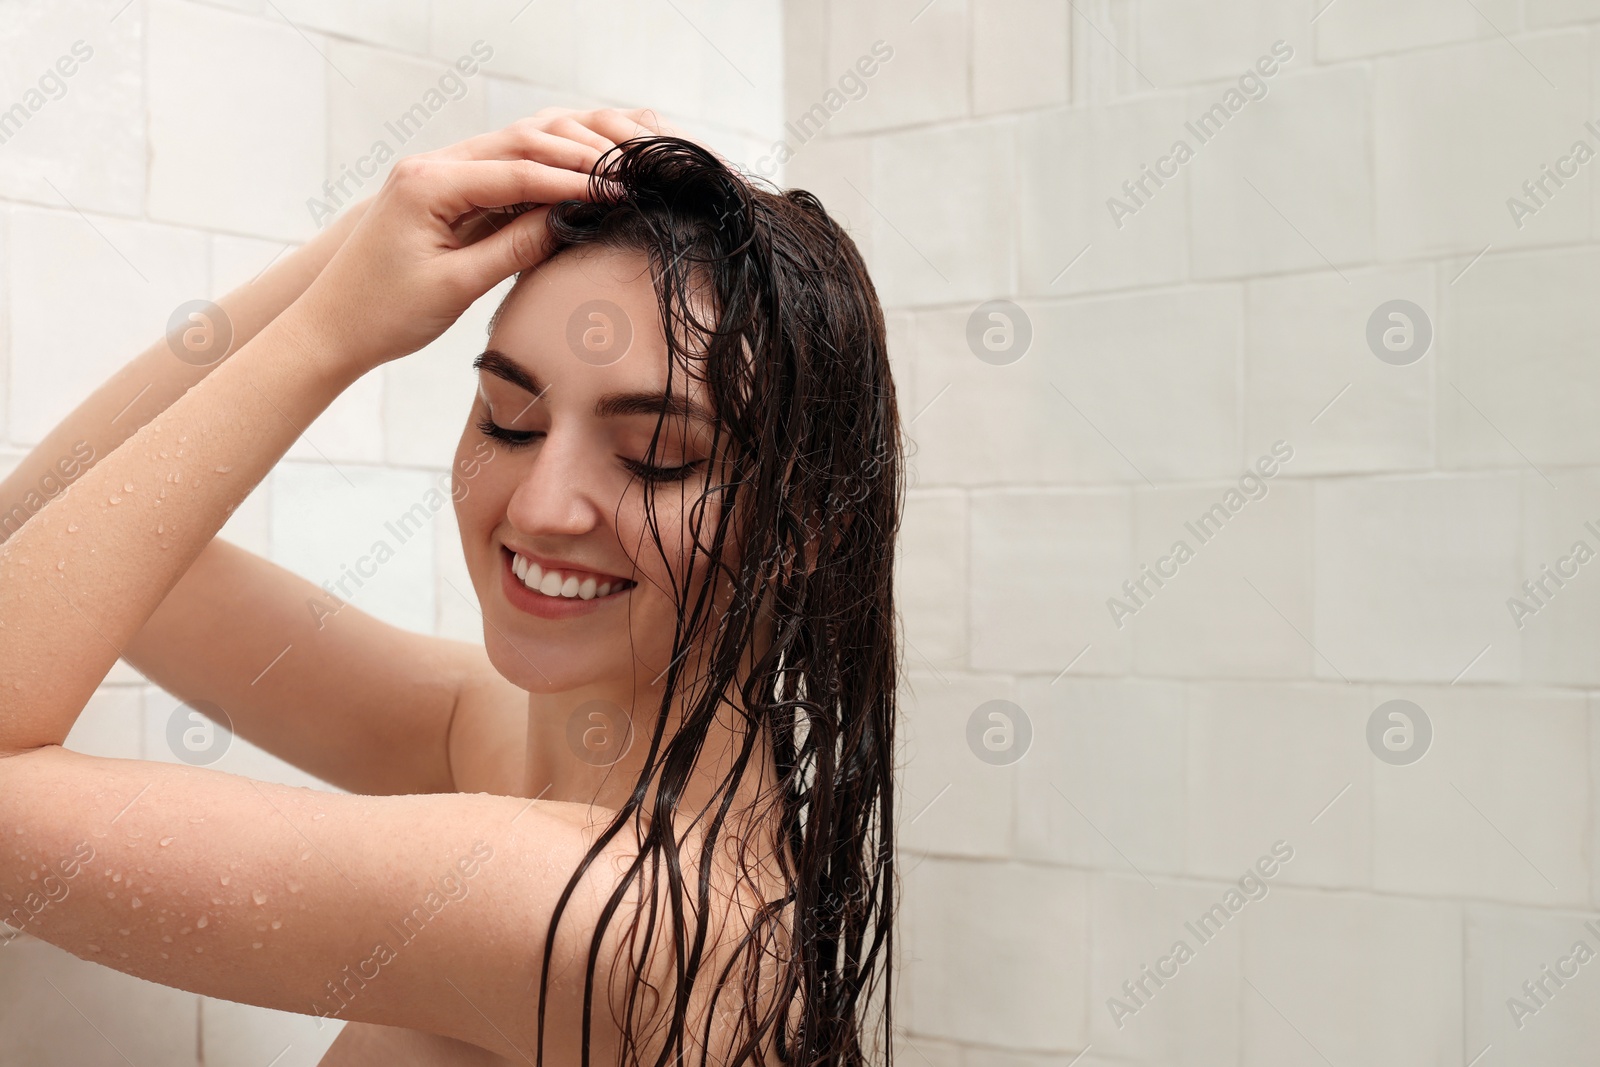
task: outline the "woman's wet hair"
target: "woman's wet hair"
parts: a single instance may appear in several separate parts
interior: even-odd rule
[[[602,848],[630,824],[643,845],[603,912],[593,945],[631,892],[641,901],[626,940],[636,960],[670,944],[675,987],[641,996],[642,977],[629,982],[621,1026],[624,1063],[678,1063],[705,1062],[713,1019],[735,1027],[730,1064],[759,1063],[770,1041],[783,1064],[844,1065],[891,1061],[893,930],[897,893],[894,861],[893,778],[898,665],[892,575],[903,498],[901,433],[880,304],[857,247],[809,191],[771,189],[684,138],[647,136],[605,152],[591,176],[591,200],[557,203],[547,217],[553,255],[587,246],[644,254],[649,263],[668,348],[668,393],[683,391],[679,375],[694,376],[716,418],[705,490],[687,504],[689,559],[668,560],[678,615],[664,695],[648,737],[638,717],[636,745],[649,743],[644,766],[630,796],[573,875],[551,921],[539,982],[547,987],[555,931],[571,893]],[[726,964],[707,961],[708,924],[684,919],[709,914],[711,868],[723,831],[743,824],[775,827],[780,840],[770,842],[785,890],[759,906]],[[699,822],[705,843],[696,870],[683,871],[674,817],[715,721],[735,724],[732,762]],[[738,786],[763,760],[769,751],[778,780],[760,783],[756,811],[736,809]],[[588,1067],[597,951],[590,950],[584,979],[583,1064]],[[647,521],[657,551],[667,560],[654,509],[655,487],[644,485]],[[540,998],[537,1056],[543,1064],[545,998]],[[660,425],[644,462],[655,464]],[[707,1006],[692,1012],[691,991]]]

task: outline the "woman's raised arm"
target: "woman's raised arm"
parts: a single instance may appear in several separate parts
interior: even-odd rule
[[[478,646],[400,630],[348,605],[330,614],[328,597],[309,582],[245,550],[213,538],[121,654],[147,678],[197,707],[219,706],[237,734],[321,778],[359,793],[443,792],[456,788],[451,738],[461,733],[462,694],[507,688]],[[70,482],[222,363],[182,360],[163,338],[89,396],[0,485],[0,537],[19,528],[47,499],[29,493],[43,481]],[[499,131],[429,154],[429,158],[468,158],[488,151],[507,160],[535,151],[543,161],[562,160],[576,173],[586,174],[600,151],[640,129],[633,114],[609,109],[587,113],[553,109],[521,125],[521,138]],[[232,329],[234,352],[298,298],[331,258],[369,207],[371,198],[354,206],[317,236],[217,302]],[[51,466],[63,456],[77,456],[66,472]],[[541,141],[527,134],[534,126],[543,132]]]
[[[492,208],[582,196],[583,175],[484,149],[480,159],[402,159],[346,242],[297,302],[73,483],[0,547],[0,899],[38,937],[126,972],[200,993],[295,1011],[340,1011],[343,1017],[430,1030],[508,1054],[525,1053],[540,949],[558,895],[588,844],[587,808],[482,795],[346,796],[269,785],[200,768],[83,756],[58,747],[110,666],[234,509],[337,394],[372,368],[422,347],[499,281],[543,256],[546,208],[526,212],[470,245],[459,236]],[[579,893],[569,926],[578,967],[591,896]],[[447,876],[474,895],[452,904]]]
[[[10,537],[54,495],[40,492],[40,486],[65,485],[105,456],[220,364],[226,352],[179,359],[165,336],[139,354],[93,392],[39,442],[0,483],[0,542]],[[273,262],[256,278],[216,300],[229,325],[234,350],[251,340],[262,328],[298,298],[331,258],[370,205],[370,198],[354,205],[304,245]]]

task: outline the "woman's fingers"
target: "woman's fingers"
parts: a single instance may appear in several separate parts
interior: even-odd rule
[[[549,204],[564,200],[584,198],[588,182],[587,175],[523,159],[507,160],[425,160],[411,156],[412,162],[402,159],[394,168],[397,180],[409,186],[413,195],[423,199],[435,216],[452,223],[475,210],[488,210],[526,203]]]
[[[627,109],[605,108],[583,111],[551,107],[495,131],[481,134],[417,157],[428,161],[463,163],[477,161],[532,161],[588,178],[602,155],[619,143],[640,136],[685,136],[649,108]],[[588,199],[587,181],[564,185],[568,192],[563,198]]]
[[[504,128],[475,136],[434,152],[422,154],[424,158],[453,161],[526,159],[585,173],[592,169],[601,152],[610,147],[612,143],[586,130],[589,140],[581,139],[550,131],[529,123],[517,123]]]
[[[568,112],[547,118],[546,128],[549,132],[559,134],[589,145],[601,152],[615,146],[616,140],[605,135],[593,126],[582,121],[578,112]]]
[[[492,234],[463,249],[452,254],[453,271],[457,271],[473,292],[486,292],[511,275],[536,265],[546,257],[548,234],[547,221],[551,205],[545,205],[512,218]]]

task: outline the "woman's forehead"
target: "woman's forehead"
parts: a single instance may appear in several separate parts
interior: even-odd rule
[[[579,246],[566,250],[521,277],[506,298],[494,322],[487,353],[479,359],[480,371],[539,394],[547,388],[577,387],[586,392],[663,393],[668,383],[668,350],[648,257],[641,252],[604,246]],[[688,417],[710,418],[701,374],[687,372],[682,351],[670,373],[673,396],[687,396],[689,404],[670,403]],[[608,406],[613,414],[634,413],[627,397]]]

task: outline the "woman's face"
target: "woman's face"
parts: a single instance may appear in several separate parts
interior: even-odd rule
[[[557,692],[608,681],[649,682],[668,666],[677,614],[672,589],[682,583],[692,537],[688,513],[708,482],[710,425],[703,386],[676,367],[672,376],[673,402],[688,406],[663,420],[654,465],[644,465],[667,383],[667,349],[645,256],[591,245],[566,250],[520,280],[504,304],[478,371],[478,390],[456,455],[455,503],[466,560],[484,614],[486,651],[501,674],[529,692]],[[645,480],[654,481],[654,511],[663,549],[658,551],[646,519]],[[713,501],[705,510],[702,544],[709,544],[719,515]]]

